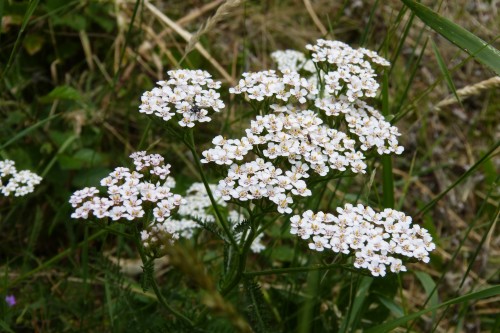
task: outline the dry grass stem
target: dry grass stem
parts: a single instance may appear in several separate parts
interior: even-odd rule
[[[169,18],[165,15],[157,8],[148,1],[145,1],[145,6],[150,10],[152,14],[158,18],[164,23],[171,28],[185,40],[188,41],[191,39],[192,35]],[[200,43],[196,43],[195,48],[199,51],[202,56],[206,58],[223,77],[227,81],[231,84],[235,84],[234,80],[229,74],[209,53]]]
[[[457,94],[460,99],[463,100],[472,96],[478,95],[482,92],[493,88],[500,87],[500,76],[496,76],[489,79],[480,82],[473,85],[469,85],[461,89],[457,90]],[[435,109],[438,110],[442,109],[443,107],[451,105],[457,102],[456,96],[451,96],[440,102],[435,106]]]
[[[324,37],[328,35],[328,32],[324,25],[321,22],[318,16],[317,16],[311,3],[310,0],[303,0],[305,7],[314,23]]]
[[[199,17],[203,15],[207,12],[215,8],[221,4],[225,0],[216,0],[203,6],[202,7],[193,9],[190,13],[175,22],[179,25],[183,26]]]
[[[217,24],[220,21],[232,11],[232,10],[245,2],[245,0],[228,0],[218,8],[214,16],[210,17],[200,29],[194,34],[190,38],[187,45],[186,45],[184,57],[193,50],[195,46],[198,42],[202,35],[213,29]]]

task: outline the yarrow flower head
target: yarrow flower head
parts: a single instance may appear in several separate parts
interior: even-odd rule
[[[156,224],[150,226],[141,232],[141,237],[146,249],[153,249],[161,254],[166,244],[162,241],[164,233],[177,235],[180,238],[192,238],[196,230],[201,229],[204,225],[215,223],[215,217],[213,211],[211,202],[203,183],[193,183],[183,196],[184,200],[183,204],[179,208],[176,215],[169,220],[169,222],[161,225]],[[245,220],[243,215],[234,210],[228,210],[228,221],[232,224],[234,235],[236,240],[240,240],[243,234],[234,230],[237,225]],[[265,248],[261,241],[263,234],[255,238],[251,246],[251,250],[256,253],[260,252]],[[222,200],[220,195],[216,190],[216,186],[211,183],[210,187],[215,199],[221,207],[227,207],[227,203]]]
[[[210,122],[209,111],[218,112],[225,107],[217,90],[220,89],[221,83],[213,80],[208,72],[200,70],[172,70],[168,72],[170,79],[158,82],[159,87],[155,87],[153,90],[145,92],[141,98],[141,103],[139,112],[147,114],[153,114],[167,121],[174,117],[178,120],[178,124],[183,127],[194,127],[197,122]]]
[[[218,190],[224,200],[236,199],[242,201],[264,198],[268,198],[276,204],[280,213],[291,213],[290,205],[293,201],[292,196],[311,196],[311,191],[307,187],[305,180],[313,172],[321,176],[325,176],[332,171],[344,171],[349,170],[354,173],[364,173],[366,168],[363,155],[354,149],[355,141],[348,138],[346,134],[324,125],[322,120],[313,111],[307,110],[296,112],[288,110],[286,112],[261,116],[251,122],[251,127],[246,130],[247,136],[240,139],[225,139],[219,135],[213,141],[216,147],[203,152],[202,163],[213,163],[230,166],[227,177],[219,182]],[[261,156],[251,162],[239,163],[251,152],[260,152]],[[286,169],[280,168],[270,161],[287,160]]]
[[[366,173],[366,168],[364,151],[374,148],[378,154],[402,153],[403,149],[398,143],[399,130],[386,121],[380,113],[363,100],[364,97],[374,97],[379,87],[372,63],[388,66],[388,62],[374,52],[366,49],[354,49],[341,42],[318,40],[316,45],[308,45],[312,58],[322,71],[321,82],[325,83],[322,90],[309,78],[302,77],[297,71],[299,66],[306,66],[307,60],[302,53],[290,50],[273,53],[278,65],[278,70],[244,73],[237,86],[230,88],[230,94],[245,94],[258,109],[260,113],[246,130],[246,136],[239,139],[226,139],[220,136],[213,139],[215,147],[204,151],[202,162],[228,166],[229,171],[225,179],[219,183],[218,189],[223,199],[244,201],[267,198],[277,204],[279,213],[290,213],[294,195],[307,196],[312,195],[305,180],[313,172],[320,176],[326,176],[333,172]],[[269,109],[261,109],[264,99]],[[248,159],[253,155],[257,158],[252,161]]]
[[[113,220],[138,220],[145,216],[146,206],[152,207],[153,222],[163,222],[170,216],[173,210],[183,203],[182,196],[171,193],[171,188],[175,186],[175,181],[170,176],[170,165],[164,163],[163,157],[157,154],[148,155],[143,151],[131,154],[135,167],[135,171],[125,167],[118,167],[106,177],[101,180],[100,185],[105,188],[104,196],[99,196],[100,192],[96,187],[87,187],[74,193],[69,201],[75,210],[70,217],[86,219],[92,216],[99,219],[106,218]]]
[[[0,189],[1,193],[5,196],[10,196],[12,193],[16,196],[23,196],[34,191],[34,187],[41,183],[42,178],[36,174],[28,170],[24,170],[18,171],[15,166],[15,162],[11,160],[0,161]]]
[[[283,71],[288,70],[296,72],[303,71],[311,73],[315,73],[316,69],[312,60],[306,58],[306,56],[302,52],[294,50],[279,50],[271,53],[271,58],[276,62],[278,70]]]
[[[390,63],[375,52],[364,48],[354,49],[344,43],[338,41],[334,41],[319,39],[315,45],[307,45],[306,48],[311,51],[312,60],[320,66],[324,64],[327,66],[322,66],[327,73],[325,76],[325,86],[326,92],[336,97],[341,94],[345,94],[350,102],[354,102],[358,98],[365,96],[370,97],[375,97],[379,86],[376,80],[376,74],[370,62],[383,66],[390,66]],[[344,93],[345,87],[347,87],[347,91]]]
[[[337,208],[338,215],[320,212],[315,213],[309,210],[300,215],[294,215],[291,219],[291,233],[309,241],[309,248],[316,251],[323,251],[327,250],[348,255],[354,255],[354,267],[369,270],[373,276],[385,276],[387,268],[392,272],[396,273],[407,270],[401,258],[413,258],[426,263],[429,262],[429,253],[436,248],[428,231],[418,225],[411,225],[412,218],[403,213],[392,209],[386,209],[378,214],[370,207],[366,207],[360,204],[356,206],[347,203],[343,208]]]
[[[229,92],[233,94],[240,94],[245,93],[250,100],[261,101],[272,98],[272,101],[280,105],[285,104],[289,101],[295,101],[301,104],[305,104],[309,98],[314,98],[318,92],[316,85],[301,77],[299,73],[287,68],[277,72],[274,70],[269,70],[257,72],[242,73],[243,79],[239,80],[238,85],[229,89]]]

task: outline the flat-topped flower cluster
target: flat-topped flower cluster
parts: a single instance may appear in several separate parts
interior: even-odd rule
[[[74,193],[69,201],[75,210],[70,217],[88,219],[92,215],[99,219],[108,218],[115,220],[125,219],[130,221],[144,218],[146,204],[153,207],[153,215],[156,221],[163,221],[169,217],[172,211],[178,207],[183,201],[181,196],[171,192],[171,188],[176,184],[170,176],[170,165],[164,163],[164,158],[157,154],[148,155],[143,150],[130,155],[135,165],[135,171],[125,167],[118,167],[106,177],[101,180],[100,185],[106,188],[104,196],[99,196],[100,192],[96,187],[87,187]]]
[[[166,81],[159,81],[157,84],[161,87],[157,87],[150,91],[145,92],[141,98],[141,104],[138,112],[154,115],[168,121],[175,116],[178,120],[178,124],[183,127],[192,127],[198,122],[208,122],[212,119],[208,116],[210,110],[218,112],[225,107],[217,90],[222,86],[220,82],[212,80],[211,76],[208,72],[200,70],[173,70],[168,72],[170,79]]]
[[[346,96],[351,103],[364,96],[369,97],[375,97],[380,85],[375,79],[377,75],[371,65],[372,62],[381,66],[390,66],[390,63],[375,52],[364,48],[354,49],[345,43],[320,39],[315,45],[306,45],[306,49],[310,50],[312,61],[320,65],[326,73],[324,77],[326,92],[338,98],[341,94]]]
[[[233,199],[243,201],[268,198],[275,203],[280,213],[291,213],[292,195],[309,196],[311,192],[302,178],[308,178],[311,171],[323,177],[338,172],[366,173],[365,151],[375,148],[378,154],[400,153],[404,150],[398,143],[399,130],[393,126],[376,110],[361,98],[374,96],[379,87],[371,62],[385,66],[390,64],[374,52],[364,49],[353,49],[344,43],[319,40],[315,46],[308,45],[313,57],[312,61],[317,64],[324,87],[319,87],[316,81],[303,77],[297,72],[298,66],[307,66],[306,57],[295,51],[276,53],[274,57],[278,62],[278,71],[271,70],[245,73],[237,85],[229,90],[232,94],[244,94],[260,113],[245,131],[247,135],[239,139],[228,139],[218,136],[213,141],[214,147],[203,152],[202,162],[229,166],[228,175],[219,183],[218,189],[225,201]],[[291,170],[298,162],[303,172],[297,173]],[[275,179],[269,180],[261,175],[276,175]],[[262,101],[266,101],[267,109],[262,109]]]
[[[343,172],[348,169],[354,173],[365,173],[366,165],[363,161],[364,156],[354,149],[355,141],[348,138],[346,134],[324,125],[322,120],[311,110],[297,111],[288,110],[282,113],[259,116],[252,122],[250,128],[246,130],[247,136],[240,139],[225,139],[221,136],[214,138],[213,143],[217,146],[203,152],[202,164],[211,162],[221,165],[229,165],[229,170],[227,176],[219,182],[218,190],[224,200],[235,199],[245,201],[266,197],[276,203],[279,213],[291,213],[290,204],[294,202],[291,195],[310,196],[311,192],[303,179],[309,178],[311,171],[323,177],[335,170]],[[290,165],[289,170],[283,170],[271,162],[279,159],[286,159]],[[260,157],[253,161],[239,164],[251,151],[258,152]]]
[[[28,170],[22,170],[18,171],[15,166],[15,162],[11,160],[0,161],[0,189],[1,193],[5,196],[9,196],[13,194],[17,197],[25,195],[34,191],[34,187],[38,185],[42,181],[42,177]]]
[[[291,233],[310,241],[309,248],[320,252],[328,249],[336,253],[351,254],[355,255],[354,267],[368,269],[373,276],[385,276],[387,266],[394,273],[407,270],[400,257],[414,258],[425,263],[429,262],[429,252],[435,248],[432,238],[426,229],[422,228],[418,225],[412,225],[412,219],[401,212],[391,209],[387,209],[377,214],[372,208],[361,205],[346,204],[343,208],[337,208],[338,215],[320,212],[315,213],[309,210],[300,215],[294,215],[291,219]]]

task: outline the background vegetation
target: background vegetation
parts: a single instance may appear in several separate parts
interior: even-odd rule
[[[249,322],[255,331],[312,332],[353,331],[360,329],[430,332],[487,332],[500,328],[498,297],[500,238],[496,232],[500,200],[498,177],[500,81],[495,68],[479,55],[489,47],[466,53],[432,29],[432,16],[418,17],[400,1],[346,1],[308,0],[238,1],[200,36],[200,45],[182,59],[190,34],[196,32],[224,1],[84,1],[49,0],[43,1],[5,1],[0,4],[1,29],[0,38],[0,156],[45,177],[36,192],[24,198],[0,198],[0,295],[15,295],[18,303],[12,308],[1,302],[0,330],[17,332],[116,331],[183,331],[177,322],[159,306],[153,293],[141,290],[139,258],[132,242],[99,230],[90,223],[71,220],[68,199],[74,190],[95,183],[115,167],[128,164],[128,155],[140,148],[166,156],[181,189],[198,180],[188,151],[163,133],[161,123],[153,123],[149,131],[146,117],[138,113],[139,97],[172,68],[206,69],[229,87],[246,71],[273,68],[270,52],[281,49],[301,49],[321,36],[377,50],[394,64],[382,78],[388,83],[388,116],[400,127],[405,154],[392,159],[394,204],[431,232],[438,246],[429,265],[410,264],[412,272],[379,279],[339,270],[317,270],[257,276],[245,279],[246,298],[218,299],[211,271],[220,260],[221,245],[207,238],[199,244],[181,243],[169,256],[158,262],[155,275],[168,302],[189,318],[207,309],[208,318],[200,328],[208,332],[237,332],[239,320]],[[498,1],[424,1],[428,7],[497,48],[499,34]],[[308,266],[324,260],[289,235],[285,225],[272,227],[266,234],[267,250],[251,258],[249,266],[254,272],[276,267]],[[384,206],[387,194],[382,195],[382,165],[376,164],[372,172],[375,182],[368,175],[353,182],[331,183],[332,207],[359,199]],[[201,151],[217,133],[233,138],[248,121],[245,109],[238,102],[230,102],[227,112],[196,132]],[[381,97],[373,102],[382,106]]]

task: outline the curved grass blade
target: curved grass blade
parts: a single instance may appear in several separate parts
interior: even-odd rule
[[[42,125],[59,116],[61,114],[56,114],[46,118],[27,128],[23,130],[16,135],[5,143],[0,146],[0,150],[4,149],[5,148],[14,142],[18,140],[31,132]]]
[[[8,72],[17,53],[21,45],[21,43],[23,39],[23,34],[25,29],[28,24],[31,17],[37,6],[38,6],[39,0],[32,0],[29,4],[28,8],[23,19],[21,27],[19,31],[18,36],[16,40],[8,61],[3,74],[4,75]]]
[[[450,191],[454,188],[465,179],[469,176],[481,165],[491,157],[500,146],[500,141],[497,141],[495,145],[487,152],[471,167],[465,172],[451,185],[446,189],[439,194],[421,209],[417,214],[417,216],[420,216],[426,212],[432,207],[440,200]]]
[[[498,75],[500,75],[500,51],[491,45],[465,29],[438,14],[429,8],[417,2],[409,0],[403,0],[401,1],[412,10],[425,24],[457,46],[472,56],[473,58],[487,66],[491,69]]]
[[[439,67],[449,88],[452,92],[460,105],[463,109],[463,107],[462,103],[457,93],[456,88],[451,77],[451,75],[440,53],[438,48],[435,43],[431,40],[431,45],[435,54],[437,61]]]
[[[500,294],[500,285],[479,291],[467,294],[428,308],[408,315],[394,320],[390,322],[368,329],[365,333],[382,333],[389,332],[394,329],[406,323],[411,320],[418,318],[424,314],[431,312],[445,306],[467,302],[490,297]]]
[[[383,187],[383,196],[382,201],[385,208],[394,208],[394,183],[393,170],[392,159],[391,155],[386,154],[381,156],[382,167]],[[389,89],[388,78],[388,74],[384,73],[383,77],[382,86],[382,113],[385,117],[389,117],[389,97],[388,93]]]

